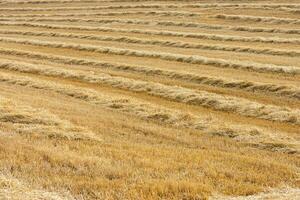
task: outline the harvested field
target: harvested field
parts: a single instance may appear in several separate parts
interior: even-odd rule
[[[53,200],[136,199],[199,199],[225,200],[260,199],[297,200],[300,196],[300,0],[264,0],[186,0],[0,0],[0,199]]]

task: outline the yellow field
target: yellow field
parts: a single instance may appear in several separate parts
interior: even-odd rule
[[[63,200],[116,199],[214,199],[218,200],[263,199],[280,199],[293,200],[300,199],[300,0],[294,0],[132,0],[0,0],[0,199],[32,200],[39,199]]]

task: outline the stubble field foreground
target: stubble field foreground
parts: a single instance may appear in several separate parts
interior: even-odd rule
[[[278,199],[295,200],[300,198],[300,0],[294,0],[131,0],[0,0],[0,199],[27,200],[47,199],[51,200],[128,199],[196,199],[235,200]]]

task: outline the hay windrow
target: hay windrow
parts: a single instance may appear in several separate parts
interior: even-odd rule
[[[226,112],[233,112],[241,115],[274,121],[285,122],[295,124],[300,124],[300,110],[293,110],[276,106],[266,105],[240,98],[220,95],[204,91],[197,91],[180,87],[170,86],[156,83],[134,80],[121,77],[111,76],[107,74],[99,74],[95,75],[87,73],[53,68],[41,68],[30,65],[22,65],[26,68],[22,68],[21,65],[12,65],[8,63],[2,63],[2,68],[7,68],[13,70],[40,74],[52,76],[77,79],[88,82],[109,85],[117,88],[124,89],[136,92],[141,92],[179,102],[194,105],[201,106]]]
[[[147,40],[131,37],[124,37],[126,36],[121,37],[101,36],[94,35],[76,34],[69,33],[67,34],[62,33],[46,32],[41,32],[7,31],[0,31],[0,34],[7,34],[5,35],[13,34],[33,36],[61,37],[66,38],[70,38],[83,39],[101,41],[111,41],[115,42],[132,44],[149,45],[155,45],[167,47],[171,47],[187,49],[194,49],[209,50],[224,51],[244,53],[263,54],[267,55],[295,57],[300,56],[300,51],[294,51],[275,49],[268,48],[260,49],[255,48],[243,47],[223,45],[210,45],[191,43],[180,42],[176,42],[169,40]]]
[[[148,58],[159,59],[169,61],[173,61],[181,63],[186,63],[198,65],[199,64],[204,65],[208,65],[221,68],[228,68],[239,69],[249,71],[262,72],[277,73],[281,73],[289,75],[296,75],[300,74],[300,68],[292,66],[283,66],[271,64],[265,64],[254,62],[247,62],[236,60],[229,60],[214,58],[210,58],[202,56],[194,55],[187,55],[168,53],[160,53],[148,51],[125,49],[101,46],[83,45],[65,43],[53,42],[44,42],[37,40],[24,40],[1,37],[0,40],[2,42],[22,44],[55,48],[61,48],[77,50],[82,51],[95,52],[104,54],[119,55],[124,56],[143,57]]]
[[[25,51],[8,50],[0,48],[0,54],[9,55],[13,55],[26,58],[31,58],[41,60],[48,60],[48,61],[60,64],[79,65],[91,67],[92,66],[97,68],[114,70],[127,72],[138,73],[144,75],[153,76],[157,76],[168,77],[166,78],[181,80],[193,83],[202,84],[217,87],[236,89],[249,92],[259,92],[273,95],[288,98],[292,98],[299,99],[300,97],[298,88],[291,86],[284,85],[266,84],[261,83],[257,82],[253,82],[233,79],[231,80],[218,77],[206,76],[197,75],[181,71],[164,70],[164,69],[145,66],[139,66],[117,63],[105,62],[101,62],[96,60],[88,59],[82,59],[70,57],[62,56],[57,56],[48,54],[27,52]],[[6,67],[5,63],[2,67],[7,69],[8,65]],[[13,66],[13,63],[10,64]]]
[[[94,90],[46,81],[0,73],[0,82],[32,88],[40,90],[46,90],[51,91],[100,106],[105,108],[111,110],[134,116],[144,120],[156,122],[163,124],[180,128],[184,128],[200,130],[210,135],[228,137],[240,142],[242,142],[254,145],[258,148],[265,148],[265,143],[267,140],[270,144],[283,142],[288,144],[276,149],[269,148],[269,150],[289,153],[290,152],[298,152],[298,147],[294,138],[285,136],[284,135],[272,133],[259,127],[247,127],[244,125],[220,124],[219,119],[214,119],[208,116],[196,116],[190,113],[179,111],[139,100],[134,98],[126,98],[116,95],[101,93]],[[52,75],[56,74],[62,77],[69,77],[76,78],[76,73],[60,72],[56,70],[51,71],[46,69],[44,74]],[[37,70],[27,68],[23,71],[33,71],[38,74]],[[136,91],[141,91],[141,89],[134,85]],[[84,78],[83,73],[79,77]],[[28,120],[33,120],[29,118]]]

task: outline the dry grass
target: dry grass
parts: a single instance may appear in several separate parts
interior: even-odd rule
[[[6,175],[2,174],[0,176],[0,183],[1,187],[0,192],[0,198],[3,199],[9,199],[16,200],[20,199],[27,200],[38,200],[42,199],[53,200],[72,200],[74,199],[71,195],[67,194],[61,194],[53,192],[49,192],[44,190],[33,189],[29,186],[21,182],[17,179],[10,175]]]
[[[265,193],[261,193],[256,195],[252,195],[248,197],[219,197],[213,198],[211,199],[220,200],[254,200],[273,199],[281,199],[285,200],[294,199],[300,198],[300,191],[299,189],[289,188],[283,188],[281,189],[274,189],[270,191]]]
[[[177,0],[24,0],[20,1],[0,1],[0,199],[68,200],[111,199],[220,199],[299,199],[300,107],[300,54],[299,21],[298,16],[300,5],[296,0],[285,2],[281,0],[250,0],[246,2],[227,0],[215,2],[190,0],[184,2]]]

